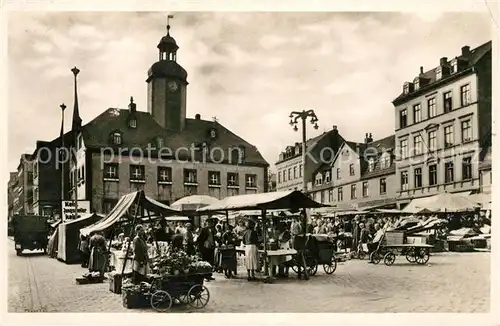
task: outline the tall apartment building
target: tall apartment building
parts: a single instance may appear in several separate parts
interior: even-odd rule
[[[294,145],[288,146],[285,149],[279,156],[279,160],[275,163],[277,171],[277,182],[276,187],[277,191],[296,190],[303,190],[304,177],[306,178],[307,185],[312,182],[312,175],[319,167],[323,165],[324,161],[329,161],[333,158],[329,156],[336,152],[344,141],[337,130],[337,126],[333,126],[331,130],[306,141],[306,150],[309,154],[306,157],[306,170],[305,177],[303,173],[302,143],[295,143]],[[307,190],[310,190],[309,185]]]
[[[396,125],[396,171],[398,182],[399,204],[404,205],[414,198],[429,196],[446,191],[466,193],[480,191],[480,182],[479,167],[491,141],[491,88],[492,82],[491,67],[491,41],[471,50],[469,46],[464,46],[459,55],[451,60],[445,57],[439,59],[437,67],[426,71],[421,67],[418,75],[410,82],[405,82],[402,88],[402,92],[394,101]]]
[[[9,182],[12,189],[12,214],[17,215],[33,214],[33,164],[31,154],[22,154],[20,160],[15,177],[12,176],[12,182]]]
[[[120,196],[133,191],[144,190],[147,195],[162,202],[169,204],[185,196],[203,194],[219,198],[240,194],[267,192],[268,183],[268,164],[259,152],[257,148],[232,132],[217,121],[203,120],[199,114],[192,118],[186,118],[187,80],[187,71],[177,63],[178,45],[168,32],[158,44],[159,60],[151,66],[148,72],[147,84],[148,95],[147,112],[138,111],[135,103],[131,100],[128,109],[118,109],[110,108],[82,127],[76,141],[77,151],[76,164],[71,164],[70,169],[71,199],[77,194],[78,199],[90,201],[91,211],[106,213],[115,205]]]
[[[390,208],[396,206],[397,184],[395,173],[394,152],[395,144],[393,135],[374,141],[371,134],[367,134],[364,143],[345,141],[339,149],[331,162],[320,167],[314,174],[314,182],[311,192],[314,200],[325,204],[345,206],[356,208]]]
[[[8,186],[7,184],[8,204],[8,214],[7,216],[9,220],[14,214],[14,201],[16,197],[16,193],[15,190],[17,182],[17,173],[15,172],[10,172],[9,177]]]

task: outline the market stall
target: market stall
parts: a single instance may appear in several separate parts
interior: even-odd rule
[[[293,211],[297,211],[301,209],[326,207],[327,206],[316,202],[300,191],[284,191],[282,192],[272,192],[268,193],[243,195],[227,197],[216,204],[207,206],[196,210],[201,213],[240,211],[247,211],[260,210],[262,218],[263,241],[265,245],[263,246],[262,253],[264,257],[264,275],[269,277],[269,264],[268,260],[270,256],[277,255],[281,255],[285,256],[293,254],[297,254],[297,251],[291,251],[269,250],[267,243],[267,228],[266,224],[267,216],[267,211],[279,209],[289,209]],[[306,269],[305,276],[308,277]],[[304,261],[303,266],[306,266]]]
[[[81,257],[78,246],[80,239],[80,230],[101,220],[105,216],[94,213],[92,214],[85,214],[81,217],[77,219],[67,221],[58,225],[58,239],[57,243],[58,245],[57,256],[58,260],[68,263],[80,263]]]

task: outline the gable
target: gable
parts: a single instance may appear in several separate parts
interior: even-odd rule
[[[357,144],[355,143],[348,144],[348,142],[344,142],[339,149],[333,159],[330,165],[331,168],[336,167],[338,167],[343,164],[348,162],[353,163],[358,160],[359,160],[360,156],[358,152],[354,149],[352,148],[352,144]]]

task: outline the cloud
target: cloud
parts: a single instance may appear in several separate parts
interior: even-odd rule
[[[314,109],[319,118],[320,129],[316,131],[308,126],[308,136],[314,136],[337,125],[341,134],[350,140],[362,142],[365,132],[372,132],[377,139],[386,136],[394,130],[394,116],[391,102],[401,90],[403,82],[414,78],[420,66],[431,69],[442,56],[454,57],[466,43],[473,47],[491,39],[489,14],[472,13],[413,13],[259,12],[252,13],[204,12],[175,12],[171,32],[179,44],[178,61],[188,72],[188,117],[200,113],[206,120],[216,115],[221,123],[257,147],[269,162],[274,163],[284,146],[301,140],[288,124],[288,115],[291,110]],[[80,68],[79,83],[81,114],[86,123],[109,107],[126,107],[132,95],[140,110],[145,110],[147,101],[147,86],[145,82],[147,71],[158,58],[157,43],[165,33],[166,16],[162,13],[132,12],[16,12],[10,17],[8,29],[9,53],[9,107],[16,109],[8,112],[9,167],[15,169],[21,152],[33,150],[36,140],[50,140],[58,135],[60,124],[59,104],[63,102],[70,106],[73,100],[73,77],[69,69],[75,65]],[[32,128],[26,120],[37,121],[41,128]]]

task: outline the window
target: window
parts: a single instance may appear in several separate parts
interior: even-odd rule
[[[342,201],[343,199],[343,188],[341,187],[338,188],[338,194],[337,192],[338,196],[338,201]]]
[[[113,144],[117,145],[121,145],[122,143],[122,137],[120,133],[116,132],[114,133],[113,134]]]
[[[159,137],[156,140],[158,149],[162,149],[164,145],[164,143],[163,138]]]
[[[423,153],[423,149],[422,144],[423,146],[422,140],[420,135],[415,135],[413,139],[414,145],[414,153],[415,155],[419,155]]]
[[[105,164],[104,167],[104,179],[107,179],[118,180],[118,164],[115,164],[111,163],[109,164]]]
[[[356,192],[357,188],[356,190],[356,184],[352,184],[354,185],[351,185],[351,200],[356,199],[357,197]]]
[[[364,197],[368,197],[368,182],[363,182],[362,187],[363,198]]]
[[[407,158],[408,156],[408,141],[405,139],[400,141],[401,157],[403,159]]]
[[[131,165],[130,168],[130,181],[141,181],[141,182],[145,181],[145,167],[142,165]]]
[[[464,106],[465,106],[471,103],[471,93],[470,84],[466,84],[468,85],[461,86],[460,91],[461,89],[461,105]]]
[[[444,129],[445,147],[446,148],[453,146],[453,126],[446,126]]]
[[[325,183],[329,183],[331,180],[330,171],[326,171],[325,174],[325,178],[324,176]]]
[[[422,186],[422,168],[415,168],[414,171],[414,188],[421,188]]]
[[[457,72],[458,70],[458,61],[455,59],[451,61],[451,72],[452,74]]]
[[[472,168],[471,157],[466,157],[462,159],[462,178],[463,180],[467,180],[472,178]]]
[[[283,170],[283,182],[286,182],[287,180],[286,176],[287,176],[286,170]]]
[[[228,181],[227,182],[228,187],[239,187],[239,182],[238,173],[228,173],[227,176]]]
[[[408,190],[408,171],[402,171],[401,174],[401,190]]]
[[[340,168],[337,168],[336,171],[336,177],[338,181],[340,178]]]
[[[292,170],[290,167],[288,170],[288,180],[292,180]]]
[[[380,194],[386,194],[387,188],[386,182],[386,178],[381,178],[380,180],[379,191],[380,189]]]
[[[322,175],[321,173],[317,173],[315,180],[316,187],[317,186],[323,185],[322,184]]]
[[[414,123],[419,123],[422,119],[421,105],[419,104],[413,106],[413,113]]]
[[[354,176],[355,174],[354,164],[350,164],[349,168],[350,174],[350,176]]]
[[[158,167],[158,182],[161,183],[171,183],[172,181],[172,169],[169,167]]]
[[[429,139],[428,143],[428,147],[429,151],[433,151],[436,150],[436,131],[429,131],[428,137]]]
[[[404,94],[408,94],[409,92],[409,84],[407,83],[405,83],[403,87],[403,90]]]
[[[446,162],[445,165],[445,183],[449,183],[454,181],[454,173],[453,162]]]
[[[452,111],[453,107],[452,98],[452,92],[450,91],[445,93],[444,92],[443,98],[444,96],[444,113],[448,113],[448,112]]]
[[[431,118],[436,116],[437,115],[436,98],[434,97],[429,99],[428,100],[428,118]]]
[[[391,165],[391,158],[390,154],[386,153],[381,159],[381,169],[385,169],[390,167]]]
[[[278,174],[278,183],[281,183],[281,171],[279,171]]]
[[[415,91],[419,89],[419,78],[415,78],[414,81],[414,89]]]
[[[296,179],[297,177],[297,167],[294,167],[293,170],[293,178]]]
[[[401,128],[405,128],[407,125],[407,109],[404,109],[400,111],[399,122],[399,127]]]
[[[303,176],[302,175],[303,166],[301,163],[299,166],[299,178]]]
[[[129,124],[130,128],[136,128],[137,126],[137,120],[134,118],[133,118],[129,120]]]
[[[329,202],[333,202],[334,201],[333,196],[333,189],[329,189],[328,194]]]
[[[471,120],[466,120],[461,122],[461,134],[462,142],[467,142],[472,140],[472,133],[471,124]]]
[[[256,177],[256,175],[246,175],[246,188],[257,188]]]
[[[436,80],[438,80],[442,79],[442,69],[443,68],[439,67],[437,68],[436,69]]]
[[[429,185],[432,186],[436,185],[437,183],[437,165],[435,164],[431,165],[429,165]]]
[[[216,171],[209,171],[208,174],[208,182],[209,186],[220,186],[221,184],[220,172]]]
[[[370,158],[368,164],[368,168],[369,172],[373,171],[374,169],[375,163],[373,158]]]
[[[184,169],[184,184],[191,185],[197,185],[197,171],[194,169]]]

